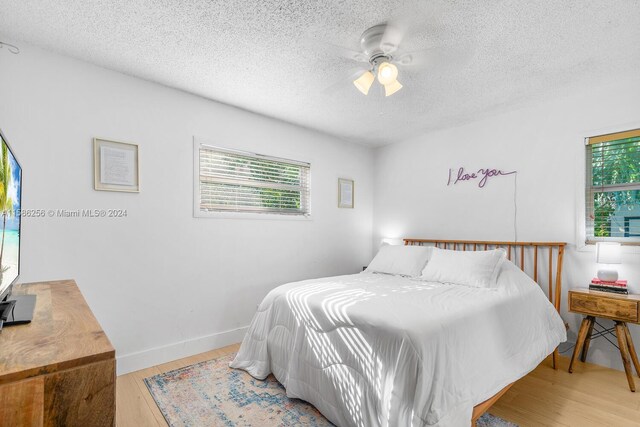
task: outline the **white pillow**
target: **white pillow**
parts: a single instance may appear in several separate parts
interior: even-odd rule
[[[406,246],[384,245],[371,262],[365,271],[401,275],[414,277],[418,277],[429,259],[433,247],[425,246]]]
[[[485,251],[462,251],[446,250],[434,248],[429,262],[422,271],[421,279],[427,281],[448,283],[487,288],[496,286],[498,274],[507,254],[504,249],[500,249]]]

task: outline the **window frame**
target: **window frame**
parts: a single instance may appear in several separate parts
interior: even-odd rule
[[[618,129],[609,129],[605,132],[594,132],[593,136],[583,138],[584,150],[583,148],[584,182],[582,189],[582,213],[580,234],[584,237],[581,240],[585,246],[594,246],[599,242],[617,242],[624,246],[640,247],[640,239],[636,240],[628,240],[631,238],[626,236],[604,237],[596,237],[594,232],[590,233],[588,229],[588,216],[593,213],[593,209],[589,209],[588,204],[593,198],[595,192],[611,192],[629,190],[640,190],[640,183],[633,183],[611,184],[596,186],[592,184],[593,179],[592,160],[592,145],[640,136],[640,127],[636,126],[629,126],[622,130]]]
[[[307,221],[312,220],[311,209],[311,163],[308,162],[258,154],[254,152],[218,146],[209,142],[203,141],[194,137],[193,142],[193,214],[194,218],[244,219],[257,220],[255,219],[268,220]],[[200,148],[203,146],[222,151],[244,155],[248,155],[263,159],[270,159],[277,161],[308,166],[309,170],[309,212],[306,214],[292,214],[269,212],[259,212],[227,211],[223,210],[217,211],[202,211],[200,208]]]

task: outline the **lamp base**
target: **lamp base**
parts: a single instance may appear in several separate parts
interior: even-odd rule
[[[598,270],[597,275],[598,279],[609,282],[614,282],[618,280],[618,272],[617,270],[607,269],[600,269],[602,270]]]

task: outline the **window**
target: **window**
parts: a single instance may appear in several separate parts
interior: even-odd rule
[[[586,231],[587,243],[592,243],[598,241],[616,241],[632,244],[640,244],[640,129],[587,138],[586,173]]]
[[[233,212],[274,214],[298,216],[308,216],[310,212],[310,164],[301,162],[234,150],[220,148],[196,143],[197,180],[196,184],[196,215],[205,216],[210,212]]]

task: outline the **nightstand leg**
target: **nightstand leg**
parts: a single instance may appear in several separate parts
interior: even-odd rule
[[[629,350],[626,338],[625,323],[616,321],[616,333],[618,341],[620,352],[628,382],[630,388],[632,392],[635,392],[635,385],[629,359]]]
[[[631,334],[629,330],[628,325],[625,323],[624,325],[626,341],[628,345],[629,352],[637,374],[640,378],[640,363],[632,339]]]
[[[596,319],[592,316],[587,316],[587,320],[589,321],[589,324],[582,351],[580,360],[583,362],[586,362],[586,360],[590,344],[592,334],[594,326],[595,320]]]
[[[569,366],[568,371],[570,373],[572,373],[573,367],[574,362],[580,353],[582,349],[588,328],[590,322],[586,316],[582,322],[579,331],[575,346]]]

